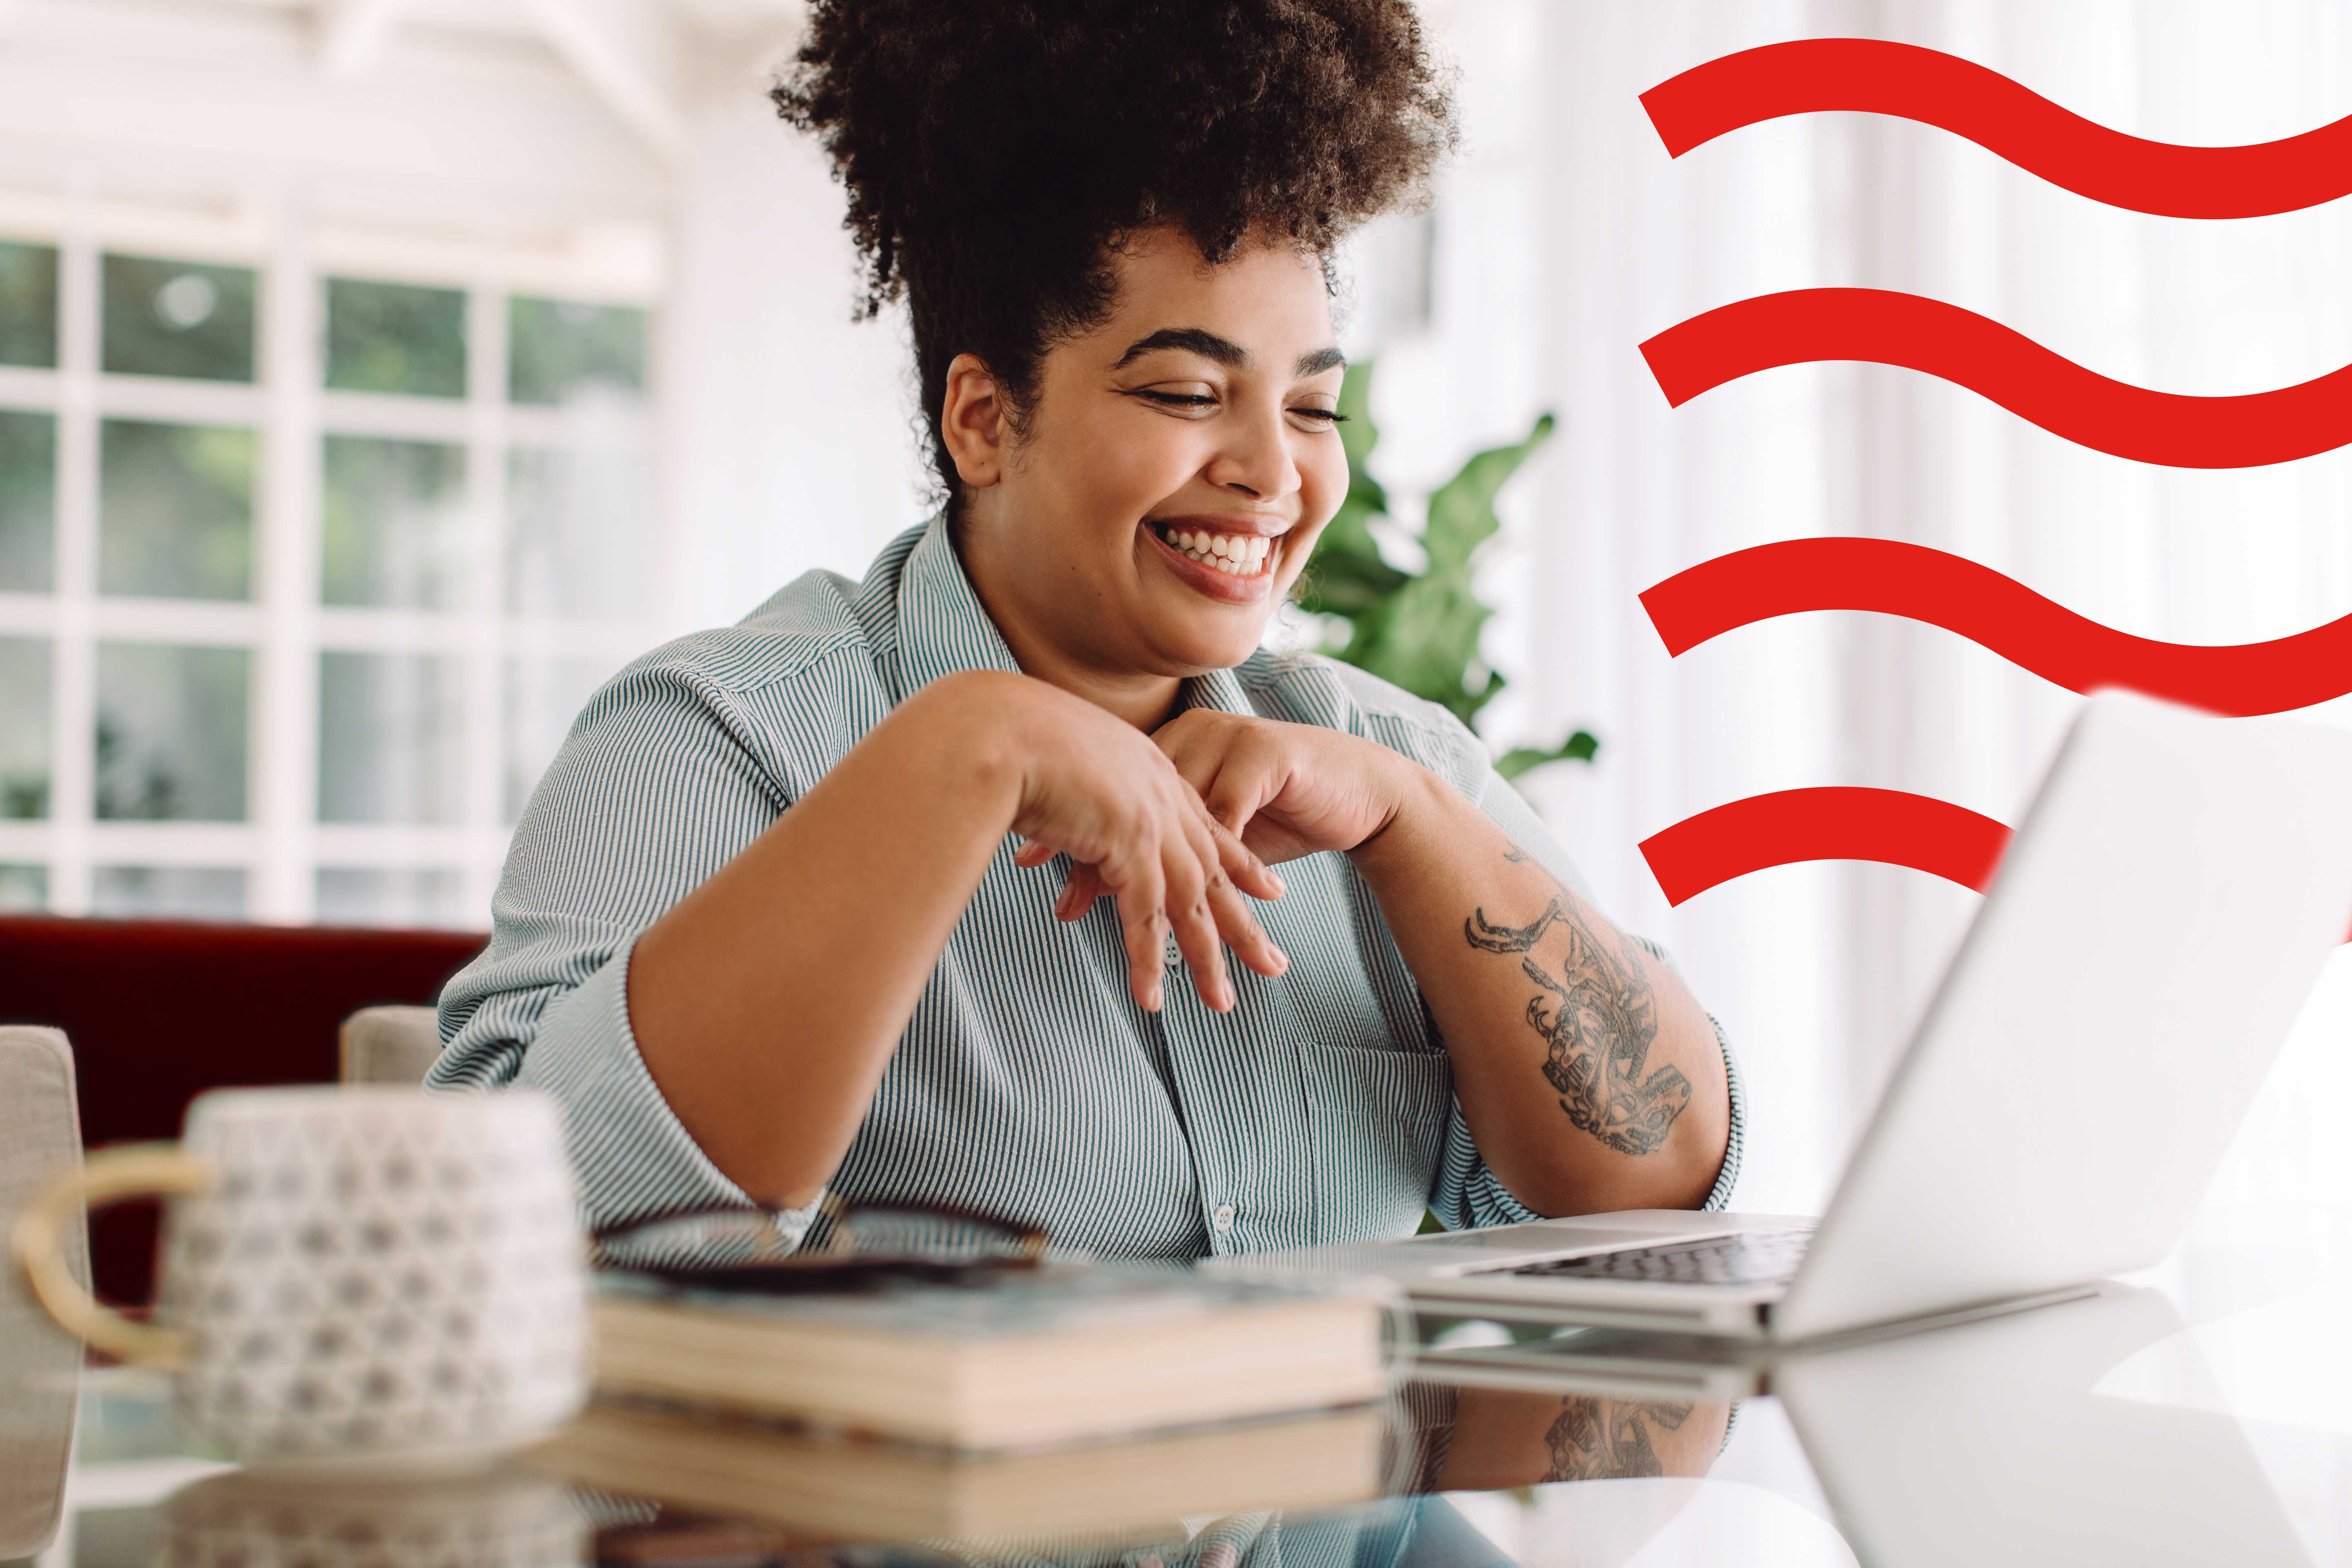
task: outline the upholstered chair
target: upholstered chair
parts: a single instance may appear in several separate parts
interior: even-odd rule
[[[75,1430],[81,1346],[47,1320],[12,1257],[0,1247],[0,1561],[32,1556],[48,1544],[57,1531]],[[4,1237],[27,1202],[63,1173],[79,1169],[81,1153],[73,1058],[65,1034],[53,1028],[0,1025],[0,1237]],[[79,1280],[89,1279],[86,1229],[78,1226],[68,1242],[68,1258]]]
[[[363,1008],[352,1014],[341,1026],[340,1080],[346,1083],[420,1085],[440,1051],[436,1009],[416,1005],[381,1005]]]

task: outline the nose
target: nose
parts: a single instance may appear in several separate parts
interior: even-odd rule
[[[1221,421],[1223,439],[1203,477],[1218,487],[1261,501],[1283,499],[1300,489],[1301,473],[1292,452],[1279,406],[1255,416]]]

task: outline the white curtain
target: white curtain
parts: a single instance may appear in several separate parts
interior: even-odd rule
[[[1504,603],[1490,650],[1515,679],[1488,731],[1507,744],[1587,722],[1604,741],[1598,767],[1538,774],[1534,792],[1622,918],[1669,942],[1744,1051],[1757,1118],[1743,1207],[1815,1207],[1977,896],[1907,869],[1841,864],[1790,867],[1736,880],[1669,911],[1633,846],[1680,817],[1747,795],[1813,784],[1863,784],[1924,793],[2012,822],[2078,699],[1946,632],[1879,616],[1817,614],[1754,625],[1669,660],[1634,595],[1709,556],[1776,539],[1847,533],[1918,542],[1983,562],[2082,614],[2142,637],[2209,644],[2273,638],[2352,612],[2352,452],[2242,471],[2156,468],[2071,446],[1952,385],[1896,368],[1840,364],[1787,367],[1734,382],[1671,411],[1636,352],[1640,341],[1705,309],[1777,289],[1842,285],[1906,290],[1968,307],[2110,377],[2175,393],[2238,394],[2292,384],[2352,362],[2352,200],[2272,218],[2206,223],[2120,212],[2055,188],[1945,132],[1879,116],[1811,115],[1756,125],[1669,160],[1637,102],[1639,92],[1702,60],[1769,41],[1823,35],[1892,37],[1976,59],[2101,124],[2155,140],[2212,144],[2271,141],[2352,113],[2352,47],[2343,6],[2322,0],[2164,3],[1462,0],[1431,14],[1462,67],[1468,145],[1440,201],[1430,322],[1419,332],[1359,322],[1359,345],[1379,351],[1382,462],[1404,489],[1434,480],[1469,447],[1517,435],[1539,407],[1559,413],[1563,433],[1512,495],[1490,583]],[[2352,1089],[2352,967],[2339,960],[2308,1013],[2220,1192],[2220,1201],[2341,1235],[2348,1138],[2339,1110]],[[2351,702],[2310,716],[2352,723]]]

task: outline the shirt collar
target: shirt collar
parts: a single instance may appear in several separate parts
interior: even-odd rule
[[[931,681],[957,671],[987,668],[1019,674],[1019,666],[971,584],[955,549],[944,512],[929,521],[908,556],[899,583],[897,604],[901,688],[895,698],[901,702]],[[1253,713],[1234,669],[1221,668],[1183,680],[1175,710],[1200,709],[1245,716]]]
[[[930,521],[908,559],[898,593],[898,641],[900,652],[901,689],[895,696],[902,701],[936,679],[964,669],[996,669],[1018,674],[1020,668],[970,583],[953,544],[944,511]]]
[[[1177,706],[1177,712],[1198,709],[1245,716],[1253,715],[1255,711],[1245,698],[1234,669],[1218,668],[1185,679],[1181,687]]]

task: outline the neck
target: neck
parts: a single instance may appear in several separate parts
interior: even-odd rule
[[[1092,703],[1149,734],[1168,721],[1176,706],[1181,683],[1180,677],[1108,668],[1044,634],[1010,585],[1011,574],[1000,572],[989,551],[971,548],[967,530],[955,526],[950,534],[971,585],[1022,672]]]

